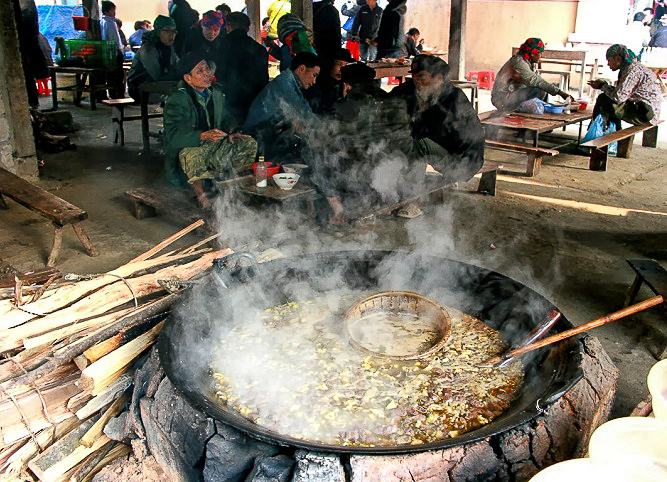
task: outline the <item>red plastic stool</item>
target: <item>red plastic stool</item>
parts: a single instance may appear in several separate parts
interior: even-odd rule
[[[387,84],[390,85],[399,85],[399,79],[396,77],[388,77],[387,80]]]
[[[36,79],[37,87],[38,91],[38,95],[49,95],[51,92],[51,88],[49,87],[50,83],[50,78],[43,78],[41,79]]]
[[[478,83],[478,87],[484,89],[492,89],[495,81],[495,71],[470,71],[468,75],[468,80],[475,81]]]

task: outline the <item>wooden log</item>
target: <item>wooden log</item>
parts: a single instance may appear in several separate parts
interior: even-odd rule
[[[90,364],[95,362],[104,356],[128,342],[143,334],[157,324],[160,319],[154,318],[135,326],[129,327],[118,332],[118,334],[93,346],[84,352],[82,356],[87,362],[84,368]]]
[[[86,433],[80,440],[81,444],[87,447],[92,447],[94,443],[103,433],[103,429],[111,418],[119,414],[123,409],[130,399],[131,394],[127,390],[121,394]]]
[[[136,358],[154,343],[165,322],[161,322],[146,333],[133,340],[103,357],[88,367],[82,372],[79,385],[82,389],[91,393],[96,394],[123,373]]]
[[[80,425],[32,460],[27,465],[39,479],[43,481],[53,482],[60,480],[79,463],[91,454],[108,444],[114,443],[104,435],[97,439],[93,446],[89,448],[79,444],[80,437],[96,422],[99,417],[93,417]]]
[[[0,412],[0,434],[3,444],[7,445],[19,440],[50,426],[53,422],[58,423],[74,415],[67,408],[67,400],[82,390],[77,385],[77,375],[71,375],[59,386],[41,390],[42,399],[35,391],[15,399],[21,411],[11,402],[4,403]],[[43,399],[46,406],[47,416],[44,411]]]
[[[0,383],[13,379],[43,364],[57,349],[62,347],[62,343],[47,347],[40,347],[29,350],[25,350],[0,363]]]
[[[69,482],[80,482],[86,478],[101,461],[105,458],[115,445],[110,444],[106,445],[96,452],[90,455],[80,463],[70,475],[69,478]]]
[[[22,306],[24,311],[17,309],[10,300],[0,300],[0,329],[8,329],[22,324],[36,317],[35,314],[43,316],[70,305],[77,301],[82,299],[91,293],[109,284],[121,282],[119,278],[129,278],[140,272],[160,266],[169,264],[192,257],[194,253],[176,255],[172,257],[154,259],[125,265],[93,279],[79,282],[60,285],[56,288],[48,291],[41,299]],[[230,251],[220,255],[229,254]]]
[[[167,238],[151,249],[131,260],[129,264],[137,262],[146,260],[163,249],[167,246],[184,236],[195,229],[205,224],[204,220],[200,219],[193,223],[182,230]]]
[[[43,268],[37,270],[17,275],[22,282],[24,286],[45,282],[54,275],[60,275],[60,271],[54,268]],[[15,284],[14,277],[8,278],[0,279],[0,288],[13,288]]]
[[[88,401],[85,406],[76,412],[76,417],[82,420],[99,411],[111,403],[116,398],[118,394],[123,392],[129,388],[133,380],[133,376],[130,374],[124,374],[108,386],[97,395]]]
[[[216,258],[229,253],[231,249],[208,253],[194,261],[183,265],[166,267],[154,273],[126,280],[127,284],[123,282],[112,283],[100,289],[86,298],[56,312],[8,330],[0,330],[0,353],[16,347],[16,343],[22,339],[69,325],[85,317],[98,316],[135,299],[162,291],[159,280],[175,278],[182,280],[188,280],[208,269]]]
[[[114,446],[110,451],[93,469],[81,482],[88,482],[92,481],[93,477],[99,472],[107,465],[119,458],[124,457],[130,454],[132,450],[129,446],[119,443]]]
[[[24,469],[29,461],[35,457],[40,452],[47,448],[67,433],[79,426],[82,422],[75,417],[71,417],[56,425],[43,430],[36,434],[35,438],[39,446],[36,445],[32,439],[28,439],[21,448],[12,455],[8,460],[5,466],[0,467],[0,471],[9,479],[13,477],[18,477]]]
[[[177,294],[171,294],[157,300],[144,305],[124,318],[106,328],[73,343],[54,351],[53,355],[47,362],[27,373],[16,378],[12,383],[21,384],[29,384],[43,377],[51,371],[60,366],[69,362],[75,357],[82,354],[89,348],[103,340],[115,335],[118,331],[131,326],[142,323],[147,319],[167,312],[172,304],[177,300]]]
[[[67,326],[66,327],[50,331],[44,334],[25,338],[22,341],[24,348],[29,349],[38,347],[46,344],[58,339],[67,337],[92,327],[101,328],[106,326],[122,318],[132,311],[129,309],[119,311],[87,319]]]

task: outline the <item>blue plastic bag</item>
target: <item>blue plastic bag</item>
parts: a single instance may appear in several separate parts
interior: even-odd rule
[[[587,133],[581,141],[583,143],[599,138],[611,133],[616,132],[616,125],[612,122],[606,130],[604,127],[604,120],[603,116],[599,114],[592,122],[589,126]],[[613,155],[617,155],[617,142],[614,142],[608,146],[608,154]],[[587,149],[583,148],[581,149],[585,151]]]
[[[347,32],[351,32],[354,20],[354,17],[348,17],[342,28]]]

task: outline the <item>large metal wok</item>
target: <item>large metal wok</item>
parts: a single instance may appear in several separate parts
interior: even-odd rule
[[[396,251],[356,251],[327,253],[276,260],[259,265],[230,269],[218,266],[207,280],[190,290],[176,307],[161,334],[158,345],[163,366],[172,383],[193,405],[209,415],[263,441],[320,451],[346,453],[386,454],[415,452],[449,447],[492,436],[529,421],[558,399],[581,378],[581,357],[578,341],[573,339],[540,350],[525,358],[526,370],[524,382],[513,405],[501,415],[483,427],[452,438],[429,444],[362,447],[332,445],[298,439],[263,428],[217,402],[209,365],[218,341],[251,313],[298,298],[306,299],[329,293],[347,294],[391,290],[411,291],[480,319],[496,330],[510,343],[519,341],[555,307],[540,294],[503,275],[471,265],[441,258]],[[573,327],[563,316],[553,331],[558,332]]]

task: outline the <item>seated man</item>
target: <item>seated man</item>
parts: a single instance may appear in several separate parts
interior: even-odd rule
[[[415,154],[425,160],[443,175],[444,179],[454,182],[469,180],[482,167],[484,160],[484,135],[481,123],[472,105],[462,90],[456,87],[448,80],[449,66],[444,60],[434,56],[420,54],[414,58],[411,65],[412,81],[408,81],[392,90],[391,94],[405,96],[412,121],[412,131],[415,142]]]
[[[210,208],[211,204],[205,193],[203,179],[222,179],[234,176],[238,172],[248,168],[255,160],[258,144],[249,136],[231,132],[234,126],[228,125],[228,114],[225,108],[225,98],[219,85],[213,83],[214,71],[204,58],[204,53],[199,51],[186,54],[178,64],[182,79],[177,90],[168,97],[164,109],[164,125],[166,145],[165,160],[165,173],[169,181],[176,186],[182,186],[184,181],[192,184],[199,202],[202,208]]]
[[[332,112],[335,102],[342,97],[341,68],[349,63],[355,62],[348,49],[340,48],[332,54],[333,59],[323,61],[321,66],[322,72],[318,77],[313,87],[307,91],[305,95],[314,112],[319,115]]]
[[[621,127],[621,121],[625,121],[634,125],[655,125],[659,122],[662,99],[662,91],[655,73],[638,61],[633,52],[623,45],[616,44],[607,49],[606,56],[609,67],[614,71],[620,70],[615,87],[603,80],[593,80],[587,83],[593,88],[603,91],[597,98],[592,117],[595,119],[599,113],[605,118],[605,126],[612,122],[616,125],[618,131]]]
[[[401,52],[401,56],[407,58],[416,56],[422,53],[423,47],[424,39],[420,39],[420,31],[415,27],[409,29],[405,37],[405,40]]]
[[[414,194],[415,186],[418,191],[427,164],[412,157],[413,144],[405,100],[400,97],[389,97],[375,81],[375,70],[362,63],[355,63],[342,67],[341,72],[344,97],[335,104],[333,115],[318,133],[321,137],[316,144],[318,148],[313,150],[312,181],[327,199],[331,212],[328,222],[333,225],[343,225],[346,221],[344,204],[354,206],[355,210],[363,210],[380,203],[395,202],[400,199]]]
[[[131,97],[138,101],[140,100],[141,86],[144,82],[151,81],[178,80],[176,68],[178,61],[173,45],[177,32],[174,20],[168,16],[159,15],[154,22],[154,30],[144,36],[144,42],[134,57],[131,68],[128,74],[128,91]]]
[[[252,103],[244,127],[245,131],[256,135],[261,149],[267,160],[277,163],[288,162],[308,162],[307,156],[302,151],[307,147],[304,141],[310,129],[319,121],[302,93],[314,85],[320,71],[319,60],[316,54],[303,52],[294,57],[290,68],[268,83]]]
[[[541,56],[544,51],[544,43],[538,38],[529,38],[520,46],[519,51],[506,62],[496,76],[491,96],[492,104],[499,110],[507,112],[514,111],[522,111],[536,113],[544,113],[534,106],[541,106],[541,102],[536,102],[532,99],[544,100],[547,94],[558,95],[564,99],[571,99],[571,96],[540,76],[537,71]]]

